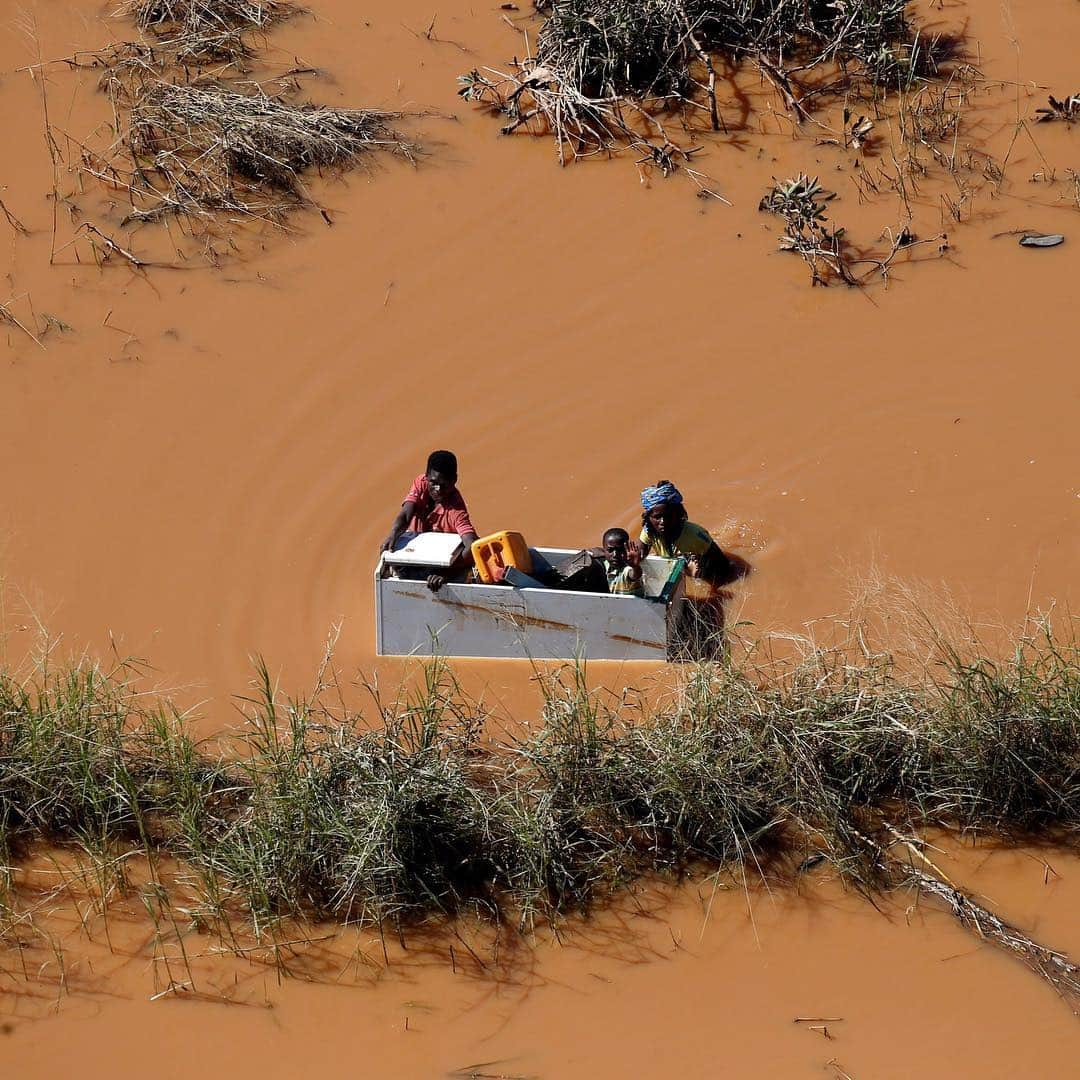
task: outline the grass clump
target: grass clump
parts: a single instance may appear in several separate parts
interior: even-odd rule
[[[569,894],[576,903],[587,903],[598,889],[659,868],[684,869],[699,858],[720,865],[739,861],[760,844],[764,846],[776,820],[776,773],[755,726],[721,720],[710,710],[681,709],[650,719],[605,711],[589,693],[576,669],[572,680],[547,686],[543,726],[517,749],[533,787],[542,790],[563,831],[561,850],[578,852],[577,865],[608,870],[590,877],[577,870],[576,878],[587,885]]]
[[[87,833],[127,838],[138,833],[138,801],[135,765],[125,746],[125,726],[130,713],[124,688],[94,668],[77,668],[63,673],[49,674],[36,686],[22,685],[6,674],[0,678],[0,745],[4,766],[0,783],[0,819],[3,823],[5,847],[23,836]]]
[[[243,808],[196,860],[202,872],[226,880],[257,919],[282,914],[317,914],[351,921],[398,920],[429,910],[451,913],[470,901],[495,910],[491,889],[508,876],[501,864],[504,848],[498,796],[485,781],[485,762],[477,764],[479,729],[475,719],[462,716],[445,696],[441,673],[435,673],[430,697],[389,713],[383,726],[369,731],[333,719],[305,701],[280,703],[263,668],[260,694],[243,735],[244,753],[237,768],[244,788]]]
[[[181,836],[203,837],[213,815],[230,802],[230,780],[218,761],[205,755],[189,736],[169,703],[158,699],[144,706],[131,684],[136,672],[126,667],[107,673],[94,664],[82,663],[60,671],[45,666],[31,681],[20,681],[7,672],[0,673],[0,852],[13,856],[37,840],[73,842],[90,854],[104,854],[119,844],[146,848],[171,845]]]
[[[169,708],[90,666],[0,681],[0,840],[11,853],[38,839],[107,853],[133,849],[176,856],[191,870],[199,899],[191,909],[203,925],[225,926],[242,911],[263,934],[282,916],[398,925],[472,909],[522,925],[587,908],[644,874],[724,870],[788,879],[799,867],[825,860],[867,895],[903,884],[943,902],[958,919],[1026,960],[1062,988],[1080,995],[1080,971],[977,903],[933,867],[918,836],[929,827],[1075,845],[1080,833],[1080,645],[1059,639],[1045,626],[1024,638],[1007,660],[966,659],[944,646],[918,679],[887,654],[816,648],[787,663],[703,664],[681,680],[674,702],[654,715],[608,703],[588,688],[580,666],[546,680],[541,725],[520,737],[495,741],[485,735],[483,711],[465,699],[444,662],[434,662],[419,693],[377,706],[373,724],[318,695],[312,700],[281,700],[264,667],[237,746],[220,757],[207,757]]]
[[[154,35],[156,47],[168,55],[172,61],[182,63],[235,60],[253,55],[248,36],[253,32],[266,30],[273,24],[295,14],[298,9],[284,0],[127,0],[116,13],[132,19],[139,28]]]
[[[144,34],[95,51],[90,61],[71,56],[63,63],[100,70],[99,88],[108,96],[113,113],[107,141],[96,133],[80,143],[71,171],[78,175],[80,196],[88,179],[125,198],[131,208],[118,222],[118,228],[173,219],[215,264],[233,243],[237,226],[267,224],[278,227],[300,207],[316,208],[328,225],[332,216],[312,195],[307,182],[313,172],[339,172],[370,163],[379,151],[415,162],[419,148],[394,127],[402,113],[366,108],[336,108],[313,103],[302,90],[299,78],[321,74],[314,68],[294,66],[282,72],[264,65],[260,55],[261,33],[302,9],[284,0],[129,0],[116,13],[131,19]],[[67,246],[87,240],[99,265],[117,256],[138,270],[163,264],[137,254],[132,240],[118,240],[96,224],[84,220]],[[47,137],[57,153],[73,141],[54,133],[46,112]],[[170,234],[170,242],[182,260],[192,251]]]
[[[225,85],[192,85],[160,83],[141,87],[128,100],[129,127],[123,143],[130,161],[125,170],[134,207],[127,220],[150,220],[168,213],[201,216],[223,211],[278,219],[296,204],[312,202],[301,176],[306,170],[348,166],[381,149],[412,159],[416,149],[390,126],[400,114],[360,109],[337,109],[292,102],[257,91],[241,93]]]
[[[472,71],[460,78],[464,98],[490,103],[507,117],[504,133],[525,125],[538,125],[554,134],[561,160],[624,148],[640,151],[642,160],[669,172],[689,153],[668,137],[661,115],[681,110],[685,119],[706,113],[713,131],[726,129],[717,98],[718,68],[751,63],[779,92],[787,108],[801,119],[808,116],[811,100],[840,82],[850,90],[857,84],[897,89],[933,69],[938,48],[922,43],[907,14],[907,0],[840,0],[836,4],[797,0],[545,0],[534,5],[546,18],[536,37],[536,48],[508,73]]]
[[[954,656],[950,680],[938,687],[938,706],[926,721],[922,747],[915,759],[905,795],[915,804],[967,828],[1019,835],[1064,829],[1074,834],[1080,821],[1080,679],[1076,678],[1080,657],[1075,644],[1064,646],[1045,633],[1036,638],[1022,640],[1007,663],[983,657],[966,663]]]

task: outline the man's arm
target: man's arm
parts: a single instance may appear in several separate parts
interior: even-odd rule
[[[473,558],[471,548],[478,538],[476,531],[469,531],[461,535],[461,539],[464,546],[464,550],[458,561],[460,562],[462,568],[471,567],[473,564]]]
[[[415,515],[415,502],[407,499],[403,504],[401,509],[393,521],[390,532],[380,547],[380,552],[391,551],[397,540],[404,531],[407,523]]]
[[[450,521],[452,526],[458,534],[465,550],[455,561],[448,573],[459,572],[469,568],[473,565],[473,560],[471,548],[479,537],[469,517],[467,510],[463,508],[451,516]]]

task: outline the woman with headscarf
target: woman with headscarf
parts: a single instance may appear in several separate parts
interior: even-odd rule
[[[714,583],[725,583],[730,577],[730,561],[704,527],[689,521],[682,494],[670,481],[662,480],[645,488],[641,494],[642,512],[642,527],[639,540],[643,553],[669,558],[684,557],[688,562],[695,577]]]
[[[722,651],[723,612],[722,599],[717,592],[718,586],[728,583],[733,575],[731,562],[704,527],[689,521],[682,494],[670,481],[662,480],[641,491],[642,525],[639,542],[642,555],[654,555],[667,558],[686,558],[691,576],[705,583],[688,592],[686,609],[687,618],[682,630],[687,649],[694,658],[713,659]]]

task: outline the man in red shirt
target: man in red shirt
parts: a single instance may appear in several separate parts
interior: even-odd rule
[[[471,545],[479,537],[470,519],[467,507],[456,485],[458,476],[456,455],[446,450],[436,450],[429,455],[425,472],[416,477],[391,527],[391,531],[381,546],[381,551],[391,550],[403,532],[423,532],[458,533],[466,551],[445,574],[433,574],[428,577],[427,582],[432,591],[438,591],[449,577],[472,565]]]

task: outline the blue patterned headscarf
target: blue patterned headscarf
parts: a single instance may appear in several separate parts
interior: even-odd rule
[[[683,502],[683,497],[679,490],[669,481],[663,480],[645,488],[641,491],[641,501],[643,509],[647,512],[663,503],[671,503],[680,506]]]

